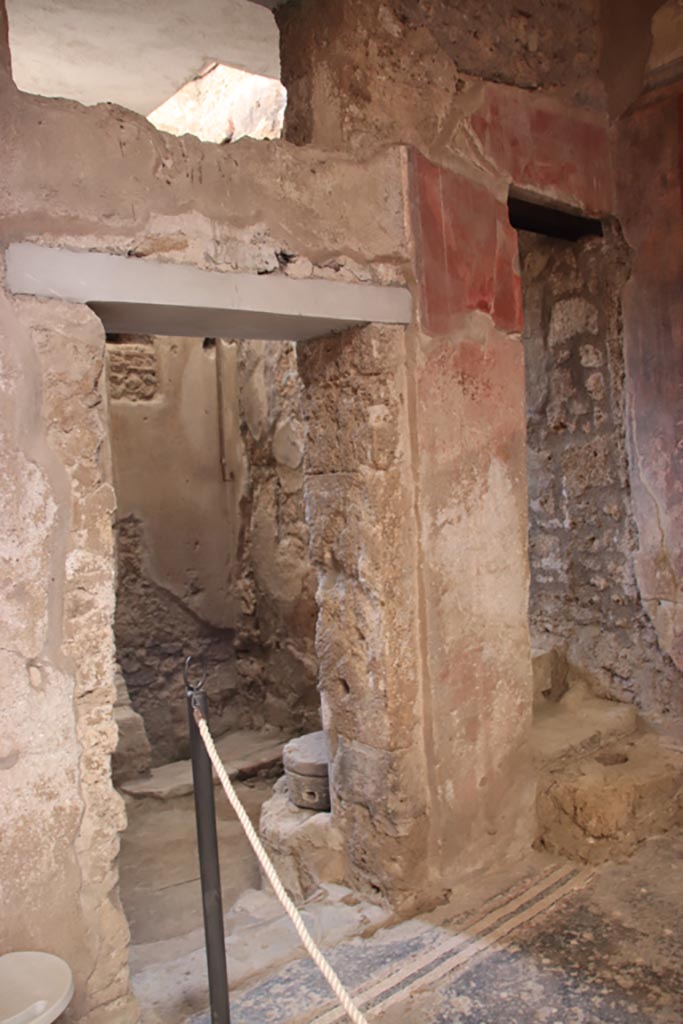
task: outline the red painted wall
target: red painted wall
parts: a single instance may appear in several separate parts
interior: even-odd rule
[[[660,644],[683,670],[683,176],[682,171],[683,83],[643,100],[619,124],[616,152],[618,211],[627,240],[633,251],[633,273],[625,288],[623,309],[627,386],[627,431],[633,500],[639,535],[637,573],[642,599],[657,629]]]

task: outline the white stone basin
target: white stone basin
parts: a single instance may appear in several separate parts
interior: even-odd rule
[[[72,973],[68,965],[60,958],[51,954],[36,952],[16,952],[0,956],[0,1024],[51,1024],[63,1011],[71,1000],[74,990]]]

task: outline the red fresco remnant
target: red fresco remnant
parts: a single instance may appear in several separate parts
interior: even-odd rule
[[[486,188],[455,172],[438,167],[414,149],[411,154],[411,206],[416,244],[421,303],[421,323],[424,330],[432,335],[447,333],[463,314],[477,310],[489,314],[497,326],[504,331],[517,332],[521,330],[522,314],[520,279],[516,270],[517,234],[509,224],[507,207]]]
[[[678,98],[678,125],[679,147],[679,188],[681,199],[681,209],[683,212],[683,93]]]
[[[586,113],[559,107],[553,102],[510,87],[489,84],[484,86],[482,103],[471,119],[472,128],[480,140],[486,157],[519,188],[543,194],[595,214],[612,211],[612,182],[607,125]]]
[[[683,230],[682,201],[683,97],[669,90],[647,99],[623,118],[618,131],[618,213],[633,254],[632,272],[623,292],[624,339],[628,400],[627,434],[634,513],[638,525],[639,543],[636,568],[640,592],[652,616],[661,644],[679,668],[683,668],[683,620],[675,615],[683,597]]]
[[[522,441],[517,444],[524,429],[524,374],[523,349],[519,342],[491,327],[484,338],[478,340],[465,336],[449,338],[434,343],[418,375],[418,393],[420,406],[429,412],[421,422],[421,451],[435,457],[435,465],[443,464],[449,467],[449,478],[460,479],[453,469],[461,460],[470,463],[482,460],[481,479],[486,480],[485,467],[494,456],[508,463],[511,449],[524,450]]]

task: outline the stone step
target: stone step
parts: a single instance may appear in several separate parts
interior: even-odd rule
[[[683,752],[656,734],[648,733],[629,737],[602,747],[597,752],[541,774],[537,804],[540,845],[551,852],[593,863],[597,863],[632,851],[636,844],[683,822]]]
[[[632,735],[638,726],[638,714],[631,705],[600,699],[592,694],[585,683],[577,682],[558,700],[547,700],[535,705],[531,739],[532,749],[536,762],[540,767],[571,756],[575,756],[595,750],[615,740]]]
[[[245,778],[274,767],[281,763],[283,746],[290,739],[288,735],[272,730],[256,731],[242,730],[237,732],[227,733],[216,740],[216,747],[230,778]],[[191,794],[193,790],[191,760],[183,760],[163,765],[152,769],[149,775],[140,777],[121,783],[120,790],[129,796],[137,798],[151,797],[157,799],[166,800]],[[214,785],[219,783],[214,773]]]

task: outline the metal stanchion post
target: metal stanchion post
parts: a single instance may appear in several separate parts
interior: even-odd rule
[[[195,686],[190,681],[190,666],[193,658],[187,657],[184,664],[184,678],[187,698],[198,846],[211,1013],[211,1024],[230,1024],[230,1014],[219,862],[212,769],[210,760],[194,717],[195,707],[208,722],[207,698],[203,686],[206,676],[205,665],[200,680]]]

